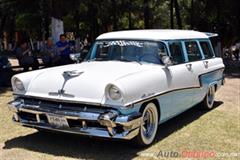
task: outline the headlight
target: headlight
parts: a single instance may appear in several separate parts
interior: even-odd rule
[[[108,92],[110,93],[108,93],[110,98],[113,100],[120,100],[118,99],[122,98],[122,96],[121,92],[116,86],[112,85],[109,87],[109,88]]]
[[[16,78],[14,80],[14,86],[20,91],[25,91],[25,89],[23,83],[20,79]]]

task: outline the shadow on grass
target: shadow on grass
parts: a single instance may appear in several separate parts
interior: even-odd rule
[[[64,134],[35,132],[35,133],[24,136],[17,137],[6,141],[3,149],[22,148],[32,151],[37,152],[44,153],[56,156],[63,156],[82,159],[131,159],[137,156],[138,152],[143,150],[147,148],[142,148],[136,147],[128,141],[120,141],[108,140],[93,138],[83,137],[75,135]],[[172,119],[164,123],[159,126],[158,133],[155,142],[156,143],[166,138],[174,132],[178,130],[196,120],[208,111],[198,110],[199,104],[191,109]],[[224,102],[218,101],[215,104],[214,109],[221,105]]]

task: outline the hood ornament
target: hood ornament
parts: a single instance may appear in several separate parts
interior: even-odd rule
[[[60,89],[56,92],[49,92],[48,94],[51,96],[62,96],[70,98],[73,98],[74,96],[74,95],[66,93],[65,92],[64,88],[65,86],[65,85],[69,79],[76,77],[84,73],[83,71],[81,72],[76,71],[78,70],[74,70],[72,71],[64,71],[62,74],[64,78],[64,81],[62,85],[61,89]]]
[[[69,78],[76,77],[84,73],[83,71],[81,72],[76,71],[78,70],[74,70],[72,71],[64,71],[62,74],[64,78]]]

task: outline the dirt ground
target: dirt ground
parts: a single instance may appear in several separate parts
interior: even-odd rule
[[[157,137],[153,145],[146,148],[136,148],[131,142],[125,141],[112,141],[66,134],[44,133],[40,133],[33,129],[26,128],[13,124],[11,120],[11,114],[7,107],[7,103],[12,99],[12,93],[10,89],[4,87],[0,91],[0,160],[56,160],[85,159],[121,159],[125,160],[132,159],[170,159],[166,153],[173,153],[176,159],[187,159],[185,153],[211,153],[215,155],[212,159],[240,159],[240,77],[233,75],[226,77],[226,84],[220,89],[216,95],[216,99],[215,108],[208,112],[199,110],[197,106],[159,126]],[[208,159],[210,158],[195,157],[192,159]]]

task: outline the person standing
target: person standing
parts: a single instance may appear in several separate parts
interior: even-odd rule
[[[72,63],[72,62],[69,56],[70,54],[70,46],[69,42],[66,41],[66,36],[65,34],[61,34],[60,37],[60,39],[56,44],[61,60],[60,61],[61,65],[64,65]]]

